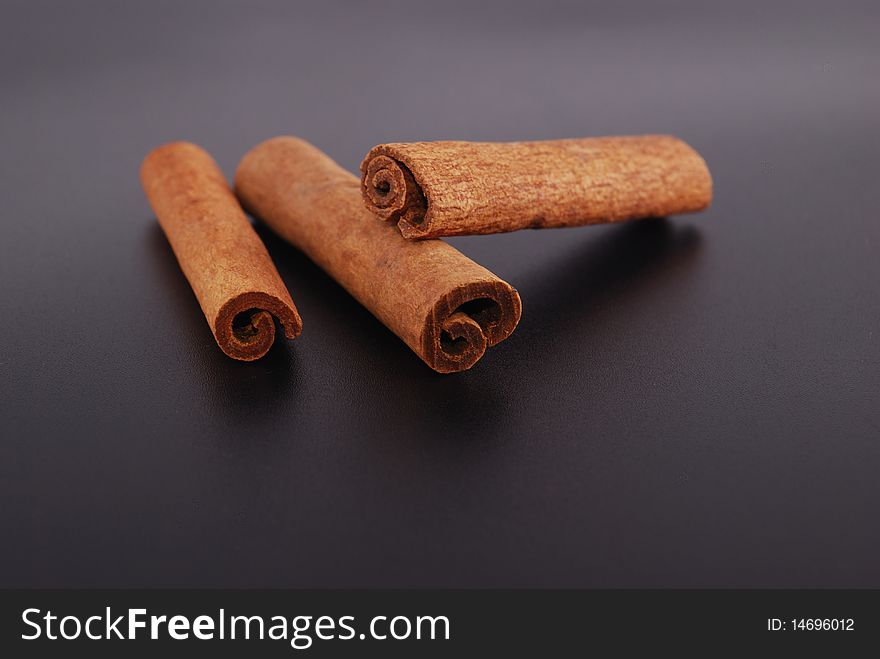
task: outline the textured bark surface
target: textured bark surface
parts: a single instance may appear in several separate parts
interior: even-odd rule
[[[363,206],[358,180],[313,146],[295,137],[277,137],[259,145],[244,156],[235,177],[235,189],[244,207],[289,241],[303,251],[396,334],[434,370],[444,373],[468,370],[491,347],[510,335],[520,319],[521,302],[515,289],[444,242],[435,240],[416,242],[405,240],[394,226],[378,222]]]
[[[679,139],[664,134],[512,143],[434,142],[384,144],[372,148],[361,165],[363,198],[368,208],[380,217],[397,223],[406,238],[426,238],[584,225],[700,211],[708,207],[712,197],[712,180],[706,164],[696,151]]]
[[[286,337],[293,340],[300,332],[302,324],[299,314],[267,251],[242,210],[218,167],[209,154],[197,146],[189,143],[172,143],[153,150],[144,160],[141,170],[141,181],[149,201],[198,300],[219,346],[228,356],[245,361],[255,360],[266,354],[275,339],[275,326],[272,316],[278,319]]]

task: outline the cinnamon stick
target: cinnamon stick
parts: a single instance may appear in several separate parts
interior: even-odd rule
[[[266,249],[239,205],[220,170],[209,154],[194,144],[179,142],[162,146],[149,153],[141,166],[141,181],[149,201],[186,277],[198,300],[219,346],[230,357],[248,362],[264,356],[274,342],[275,330],[273,316],[278,319],[286,337],[292,339],[299,335],[302,325],[299,314]]]
[[[710,206],[713,182],[705,162],[696,151],[678,138],[662,135],[647,135],[507,143],[445,142],[394,143],[375,146],[361,164],[363,198],[368,208],[381,218],[397,223],[402,234],[410,239],[505,232],[528,228],[566,227],[699,211]]]
[[[235,175],[235,189],[244,207],[305,253],[396,334],[433,369],[444,374],[468,369],[481,358],[487,348],[505,339],[517,325],[521,311],[520,298],[514,288],[443,241],[406,241],[393,226],[377,222],[362,204],[358,180],[309,143],[294,137],[277,137],[259,145],[245,155]]]

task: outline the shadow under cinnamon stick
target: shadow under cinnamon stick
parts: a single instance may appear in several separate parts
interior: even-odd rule
[[[194,370],[207,390],[205,400],[211,407],[215,415],[230,421],[245,421],[249,419],[259,419],[266,410],[277,407],[280,402],[296,401],[302,373],[297,366],[296,347],[290,342],[276,341],[262,359],[251,362],[230,360],[217,350],[210,330],[203,321],[197,299],[183,274],[163,232],[154,218],[150,218],[147,230],[146,246],[162,284],[163,301],[172,308],[171,314],[182,342],[189,336],[197,338],[183,351],[195,356],[186,362],[185,367]]]
[[[625,304],[627,298],[648,285],[657,284],[666,273],[694,264],[702,239],[697,227],[673,223],[665,218],[648,218],[607,228],[605,234],[597,239],[585,240],[582,246],[535,275],[534,281],[518,281],[528,311],[520,328],[520,333],[538,324],[547,332],[560,331],[573,323],[583,323],[597,305],[613,299]]]
[[[395,400],[395,432],[388,435],[385,448],[405,454],[426,437],[447,437],[449,449],[454,452],[456,446],[493,446],[505,433],[503,420],[508,413],[507,404],[498,376],[504,372],[505,364],[488,362],[461,378],[440,378],[412,357],[411,351],[387,328],[341,286],[300,251],[260,222],[256,222],[255,229],[267,248],[283,279],[296,287],[299,306],[313,320],[312,324],[323,336],[323,341],[351,343],[364,347],[363,358],[347,359],[345,376],[350,388],[362,392],[374,392],[377,397]],[[362,414],[356,403],[338,411],[342,413]],[[371,404],[370,393],[365,393],[363,403]],[[374,385],[377,380],[384,384],[377,390]],[[433,401],[431,405],[425,405],[426,400]]]

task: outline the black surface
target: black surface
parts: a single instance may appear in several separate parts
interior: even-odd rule
[[[0,586],[880,586],[880,354],[878,137],[880,133],[880,22],[876,5],[794,3],[710,8],[698,3],[535,3],[446,3],[3,3],[0,24],[0,152],[2,339],[0,346]],[[229,176],[247,149],[274,134],[300,134],[352,170],[376,142],[420,139],[512,140],[648,132],[676,133],[705,155],[715,178],[716,202],[706,214],[632,225],[457,239],[452,244],[520,289],[525,309],[519,330],[467,374],[439,377],[302,255],[262,231],[304,319],[304,335],[255,364],[234,363],[220,352],[139,188],[137,168],[150,147],[186,138],[210,150]]]

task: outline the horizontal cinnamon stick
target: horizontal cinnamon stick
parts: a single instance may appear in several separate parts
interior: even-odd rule
[[[141,167],[141,181],[149,201],[186,277],[198,300],[219,346],[230,357],[248,362],[264,356],[274,342],[275,330],[273,316],[278,319],[286,337],[292,339],[300,334],[302,326],[300,316],[265,247],[242,210],[218,167],[209,154],[194,144],[180,142],[163,145],[149,153]]]
[[[517,325],[522,310],[517,290],[443,241],[406,241],[393,226],[377,222],[363,206],[357,179],[308,142],[292,137],[278,137],[258,145],[242,158],[235,177],[235,189],[244,207],[305,253],[396,334],[433,369],[444,374],[468,369],[481,358],[487,348],[505,339]]]
[[[566,227],[699,211],[710,206],[713,182],[705,162],[690,146],[673,136],[647,135],[513,143],[437,142],[397,143],[378,145],[367,154],[361,166],[363,196],[367,207],[381,218],[397,223],[402,234],[411,239],[461,235],[497,233],[529,228]]]

